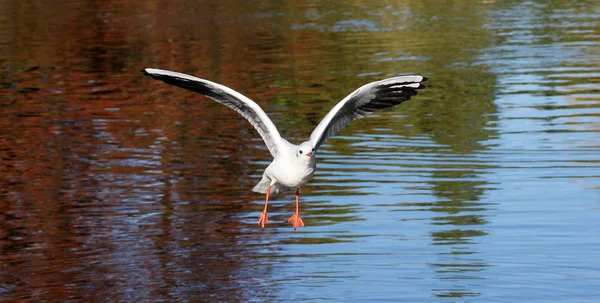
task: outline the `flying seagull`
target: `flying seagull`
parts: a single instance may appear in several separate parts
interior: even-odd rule
[[[293,226],[294,230],[300,226],[304,227],[304,223],[300,217],[298,204],[300,187],[310,179],[316,169],[316,154],[320,146],[330,137],[356,119],[364,117],[378,110],[394,106],[408,100],[413,96],[417,94],[417,90],[425,87],[422,82],[427,81],[426,77],[415,75],[394,77],[373,82],[364,85],[357,89],[334,106],[313,131],[308,140],[298,145],[293,144],[282,138],[276,127],[259,105],[250,99],[234,90],[223,85],[182,73],[152,68],[147,68],[140,71],[145,75],[164,82],[173,85],[202,94],[236,111],[250,122],[258,132],[264,141],[273,158],[272,162],[265,170],[261,180],[251,191],[266,194],[264,207],[259,217],[258,223],[264,230],[264,225],[268,222],[267,213],[267,207],[270,195],[295,188],[296,208],[295,212],[288,220]]]

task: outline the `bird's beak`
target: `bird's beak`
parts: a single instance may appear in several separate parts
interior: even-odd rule
[[[308,152],[306,155],[306,156],[311,157],[312,156],[312,152]]]

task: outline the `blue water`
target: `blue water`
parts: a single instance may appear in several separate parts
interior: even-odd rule
[[[2,118],[0,125],[0,302],[28,301],[67,302],[598,302],[600,291],[600,65],[597,26],[599,7],[594,1],[456,2],[342,3],[249,1],[150,2],[138,7],[122,1],[91,3],[72,1],[59,4],[0,2],[0,90]],[[243,118],[211,100],[142,76],[138,69],[156,67],[189,73],[230,86],[258,102],[290,141],[302,143],[330,108],[363,83],[402,74],[420,74],[429,77],[428,87],[410,101],[353,123],[319,149],[316,176],[301,189],[300,211],[307,227],[294,231],[286,220],[294,211],[294,192],[275,197],[269,205],[269,223],[263,231],[256,225],[265,197],[250,191],[271,159],[259,136]]]

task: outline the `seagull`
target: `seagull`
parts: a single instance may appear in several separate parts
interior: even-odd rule
[[[288,220],[295,230],[300,226],[304,227],[304,223],[299,213],[299,194],[300,186],[306,183],[312,176],[316,167],[316,153],[324,142],[355,119],[364,117],[380,109],[392,107],[408,100],[417,93],[418,89],[426,88],[422,83],[428,79],[418,75],[393,77],[365,84],[347,96],[333,107],[312,132],[308,140],[298,145],[292,144],[282,137],[274,124],[258,104],[236,91],[223,85],[182,73],[154,68],[147,68],[140,71],[145,75],[172,85],[199,93],[220,103],[232,109],[248,120],[261,136],[273,158],[272,162],[266,168],[259,183],[251,191],[266,194],[265,203],[258,222],[262,229],[268,221],[267,214],[267,208],[270,195],[289,190],[295,188],[296,211]]]

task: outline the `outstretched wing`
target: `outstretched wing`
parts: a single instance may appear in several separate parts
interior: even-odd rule
[[[341,129],[345,127],[353,120],[367,116],[377,110],[394,106],[408,100],[413,96],[417,94],[417,90],[426,87],[421,83],[428,79],[422,76],[400,76],[369,83],[360,87],[337,104],[322,120],[311,134],[309,142],[317,149],[322,145],[324,141]]]
[[[282,139],[276,127],[259,105],[250,99],[230,88],[213,82],[185,74],[181,73],[158,69],[147,68],[142,70],[143,74],[164,82],[173,85],[199,93],[208,97],[236,111],[250,122],[260,134],[273,157],[275,158],[281,149]]]

